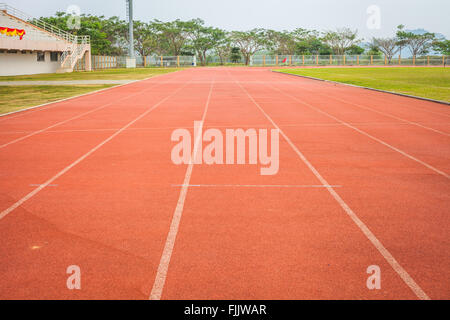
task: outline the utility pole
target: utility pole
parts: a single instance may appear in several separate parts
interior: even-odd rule
[[[134,33],[133,14],[133,0],[127,0],[128,6],[128,10],[129,29],[129,54],[130,58],[134,58],[135,55],[134,50]]]
[[[136,63],[134,47],[134,33],[133,12],[133,0],[126,0],[127,17],[129,25],[129,56],[126,60],[126,67],[129,68],[136,68]]]

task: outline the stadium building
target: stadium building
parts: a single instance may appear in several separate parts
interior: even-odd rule
[[[62,72],[72,72],[79,59],[84,61],[84,68],[87,72],[91,70],[91,53],[90,40],[89,36],[75,36],[59,29],[41,20],[32,17],[6,4],[0,4],[0,76],[21,75]]]

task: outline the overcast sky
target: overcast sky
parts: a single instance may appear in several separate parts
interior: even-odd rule
[[[345,26],[358,29],[361,36],[367,40],[374,36],[388,36],[393,35],[397,25],[404,24],[410,29],[423,28],[431,32],[441,33],[450,39],[450,0],[291,0],[141,0],[134,0],[135,19],[146,21],[157,19],[165,21],[179,19],[186,20],[199,17],[203,19],[207,24],[229,30],[244,30],[259,27],[280,30],[289,30],[299,27],[321,30],[327,30]],[[82,13],[109,16],[117,15],[125,18],[125,0],[0,0],[36,17],[52,15],[57,11],[65,11],[71,5],[76,5],[80,7]],[[368,14],[367,10],[372,4],[380,7],[380,29],[371,29],[367,27],[367,22],[370,17],[374,17],[377,13]]]

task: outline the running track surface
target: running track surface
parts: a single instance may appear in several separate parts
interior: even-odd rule
[[[273,73],[263,68],[200,68],[178,72],[0,118],[0,299],[428,299],[450,299],[450,238],[449,231],[450,185],[450,109],[444,105],[355,88]],[[193,130],[194,121],[203,120],[205,128],[230,129],[245,128],[280,129],[280,169],[276,176],[260,176],[260,165],[174,165],[171,161],[171,133],[178,128]],[[67,290],[67,270],[72,264],[81,267],[81,290]],[[381,290],[368,290],[366,269],[372,265],[380,266]]]

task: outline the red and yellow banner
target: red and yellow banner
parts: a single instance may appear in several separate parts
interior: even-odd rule
[[[7,36],[13,37],[14,36],[19,36],[20,38],[21,41],[26,33],[25,30],[21,29],[11,28],[4,27],[0,27],[0,34],[4,34]]]

